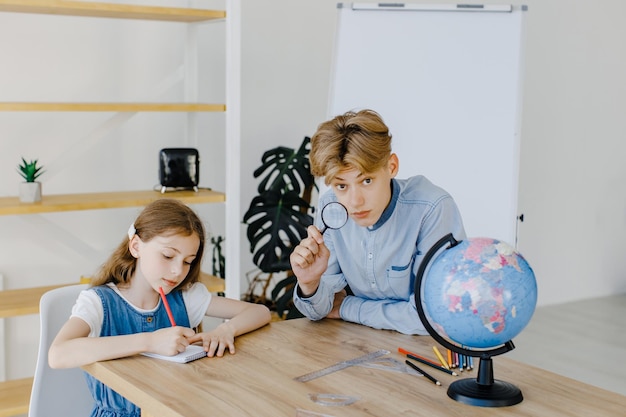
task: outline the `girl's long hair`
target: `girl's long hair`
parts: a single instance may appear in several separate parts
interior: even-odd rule
[[[134,222],[135,233],[140,237],[142,241],[147,242],[157,236],[165,236],[179,234],[186,236],[196,234],[200,242],[199,248],[195,258],[192,262],[189,272],[183,281],[176,289],[181,289],[199,280],[205,243],[205,233],[203,224],[195,212],[183,203],[174,199],[165,198],[156,200],[145,207]],[[129,248],[129,237],[125,237],[108,259],[101,267],[92,280],[90,285],[97,286],[111,282],[122,286],[129,284],[135,272],[137,259],[131,255]]]

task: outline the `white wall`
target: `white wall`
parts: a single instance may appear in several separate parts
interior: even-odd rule
[[[528,5],[526,59],[519,204],[526,221],[520,225],[519,248],[533,266],[539,282],[539,304],[551,304],[626,291],[626,190],[625,137],[626,91],[626,52],[623,47],[626,30],[619,17],[626,15],[626,4],[619,0],[543,0],[512,3]],[[242,215],[256,192],[257,183],[251,175],[264,151],[279,145],[295,147],[325,119],[337,1],[325,0],[253,0],[242,4]],[[99,25],[88,19],[86,27],[61,29],[44,16],[26,25],[23,17],[0,15],[0,100],[121,99],[151,98],[155,85],[163,85],[181,64],[176,39],[183,36],[146,25],[143,31],[111,20]],[[32,123],[32,114],[0,113],[0,196],[16,195],[19,178],[14,170],[19,157],[38,158],[50,168],[43,178],[44,194],[148,188],[156,183],[156,152],[184,132],[184,121],[175,116],[134,115],[125,128],[115,129],[99,139],[94,129],[113,115],[41,115]],[[0,216],[0,268],[10,289],[63,281],[92,273],[119,241],[138,209],[124,209],[28,216]],[[10,337],[8,378],[32,376],[36,354],[38,318],[34,315],[7,320]],[[201,144],[203,183],[218,189],[222,186],[220,150]],[[204,206],[198,208],[211,230],[220,235],[219,214]],[[242,273],[254,268],[242,225]],[[220,99],[220,87],[202,83],[200,99]],[[221,116],[207,116],[206,125],[216,137],[220,137]],[[203,59],[203,71],[219,71],[220,59]],[[181,87],[176,82],[159,97],[180,97]],[[156,41],[161,46],[157,56],[147,52]],[[47,233],[38,231],[41,222]]]
[[[626,4],[618,0],[579,1],[531,1],[528,19],[528,57],[522,142],[520,194],[520,209],[526,219],[521,228],[520,246],[535,269],[539,283],[539,303],[549,304],[626,292],[626,243],[623,237],[626,233],[626,140],[626,81],[626,50],[623,46],[626,30],[620,19],[626,12]]]

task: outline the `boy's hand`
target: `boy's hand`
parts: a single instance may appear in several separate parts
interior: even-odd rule
[[[334,299],[333,306],[332,310],[328,313],[327,318],[336,319],[341,319],[340,312],[340,308],[343,301],[346,297],[347,293],[345,289],[344,289],[334,295]]]
[[[290,257],[291,266],[294,273],[297,278],[299,286],[305,296],[309,296],[315,293],[318,287],[322,274],[326,271],[330,252],[324,243],[322,233],[314,226],[309,226],[307,230],[309,236],[302,240],[299,245],[295,248]]]

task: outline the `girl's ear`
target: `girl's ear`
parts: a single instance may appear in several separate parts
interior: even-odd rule
[[[392,153],[390,156],[388,163],[388,166],[390,177],[393,178],[396,176],[399,170],[399,160],[396,154]]]
[[[136,234],[129,240],[128,247],[129,251],[134,258],[138,258],[139,256],[139,239],[137,235]]]

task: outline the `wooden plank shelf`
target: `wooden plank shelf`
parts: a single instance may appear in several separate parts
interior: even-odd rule
[[[0,197],[0,215],[11,215],[36,214],[54,212],[88,210],[143,206],[161,198],[174,198],[187,204],[216,203],[225,202],[225,194],[205,189],[201,189],[197,192],[191,191],[177,191],[162,193],[152,190],[94,193],[55,195],[43,195],[41,201],[36,203],[21,203],[18,197]]]
[[[6,417],[19,415],[28,413],[33,377],[18,379],[2,382],[0,382],[0,417]]]
[[[223,293],[225,290],[225,279],[209,274],[202,272],[201,273],[199,280],[201,282],[206,286],[209,292],[216,293]]]
[[[0,111],[13,112],[117,112],[224,112],[226,108],[225,104],[192,103],[124,103],[68,102],[0,102]]]
[[[37,287],[26,288],[11,290],[6,290],[0,291],[0,318],[12,317],[16,316],[32,314],[39,314],[39,304],[41,296],[46,292],[59,287],[76,284],[77,283],[69,283],[65,284]]]
[[[28,0],[0,0],[0,11],[5,12],[58,15],[88,17],[152,20],[177,22],[192,23],[226,18],[226,11],[218,10],[183,8],[177,8],[149,6],[106,3],[100,2],[78,1]]]
[[[78,284],[80,282],[69,283],[56,285],[7,290],[0,291],[0,318],[12,317],[39,313],[39,304],[41,296],[48,291],[65,286]],[[216,276],[202,272],[199,281],[203,283],[210,292],[217,293],[225,291],[225,280]],[[88,283],[90,278],[81,278],[80,283]]]

